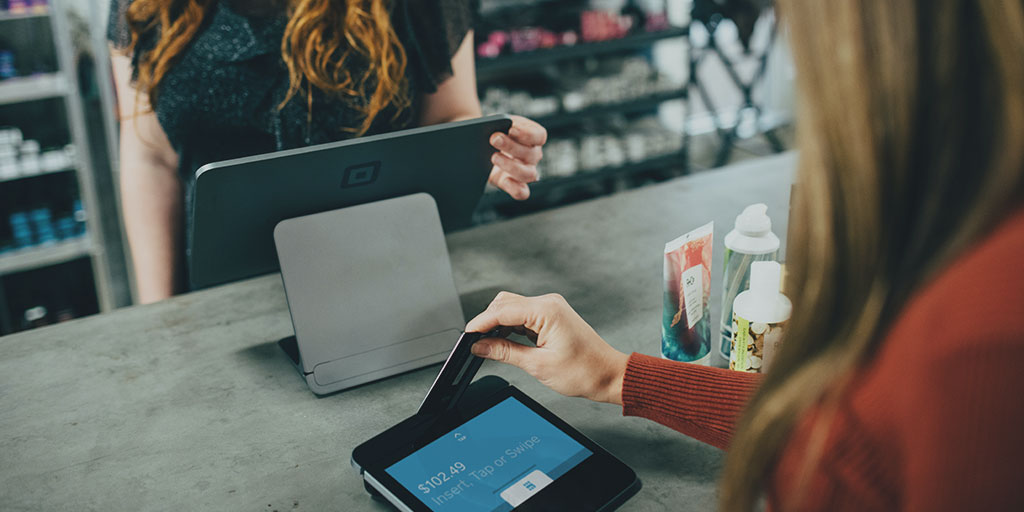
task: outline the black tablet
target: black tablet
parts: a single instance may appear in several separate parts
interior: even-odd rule
[[[468,408],[453,408],[442,414],[418,414],[358,447],[353,453],[353,462],[362,472],[367,484],[401,509],[415,511],[454,512],[556,510],[590,511],[613,510],[638,491],[641,485],[634,471],[605,450],[520,391],[495,377],[485,377],[471,386],[490,384],[491,391],[483,397],[476,396]]]
[[[480,118],[419,128],[207,164],[197,170],[188,223],[188,259],[191,282],[197,289],[276,271],[279,267],[273,239],[273,229],[282,220],[423,192],[435,198],[444,229],[448,231],[470,226],[472,214],[483,192],[492,166],[490,159],[494,151],[488,140],[494,132],[508,132],[512,122],[506,115]]]

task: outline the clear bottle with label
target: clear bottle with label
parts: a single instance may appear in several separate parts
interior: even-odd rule
[[[751,267],[750,289],[738,295],[733,304],[734,319],[732,323],[733,337],[731,344],[729,368],[734,370],[759,373],[768,371],[775,355],[780,346],[785,329],[792,312],[792,305],[789,299],[779,291],[781,284],[781,265],[776,262],[754,262]]]
[[[748,206],[736,219],[734,229],[725,236],[725,254],[721,317],[720,322],[720,355],[724,363],[730,361],[730,349],[732,340],[733,304],[738,294],[750,286],[750,271],[752,263],[759,261],[777,261],[781,241],[771,230],[771,220],[767,214],[767,206],[762,203]]]

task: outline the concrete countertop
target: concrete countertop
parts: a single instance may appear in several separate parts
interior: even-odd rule
[[[293,333],[279,276],[271,275],[0,339],[0,508],[7,510],[388,510],[387,506],[370,498],[348,460],[353,447],[413,413],[438,370],[436,365],[322,398],[312,395],[275,342]],[[525,294],[561,293],[604,338],[621,350],[659,355],[662,299],[662,251],[665,243],[712,219],[716,222],[712,314],[717,319],[721,277],[722,239],[743,207],[754,202],[767,202],[776,234],[785,240],[789,193],[796,156],[788,154],[757,160],[600,199],[449,235],[448,239],[456,281],[467,316],[482,310],[499,289]],[[487,362],[479,373],[501,375],[636,469],[645,487],[622,510],[713,510],[723,453],[645,419],[621,417],[620,407],[561,397],[516,369]]]

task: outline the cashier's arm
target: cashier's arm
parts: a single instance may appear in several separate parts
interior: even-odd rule
[[[117,94],[120,123],[120,181],[122,214],[129,243],[139,302],[148,303],[168,298],[174,293],[175,273],[178,265],[182,212],[182,185],[177,172],[178,158],[150,106],[145,94],[137,94],[131,80],[132,72],[130,57],[111,47],[111,62]]]
[[[495,133],[489,141],[496,150],[492,158],[492,169],[489,179],[490,183],[506,192],[515,199],[526,200],[530,192],[528,184],[538,180],[537,165],[542,157],[542,148],[547,139],[547,132],[540,124],[520,116],[511,116],[514,122],[508,134]],[[482,114],[477,89],[473,48],[473,32],[470,30],[452,59],[452,77],[439,85],[435,93],[425,95],[420,120],[421,126],[475,118]]]

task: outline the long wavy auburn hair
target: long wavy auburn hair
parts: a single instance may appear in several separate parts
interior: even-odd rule
[[[290,0],[287,5],[288,21],[281,43],[281,54],[289,74],[289,90],[279,109],[300,94],[306,97],[308,117],[312,115],[313,90],[318,89],[327,94],[350,100],[362,116],[359,126],[343,128],[358,135],[365,134],[379,114],[388,106],[395,106],[396,115],[410,105],[406,72],[407,56],[390,20],[390,12],[385,0]],[[199,32],[216,0],[135,0],[127,10],[127,20],[132,33],[131,49],[135,49],[143,35],[154,30],[159,35],[155,45],[139,57],[136,80],[138,91],[148,94],[151,105],[155,103],[162,80]],[[353,74],[352,69],[367,71]]]
[[[793,501],[779,505],[785,510],[798,510],[805,501],[809,478],[819,461],[836,404],[853,372],[873,359],[889,325],[917,290],[1023,201],[1024,186],[1024,3],[1020,0],[778,0],[781,17],[789,26],[800,95],[798,135],[801,152],[788,251],[786,288],[794,303],[794,316],[777,359],[741,419],[729,450],[721,485],[721,508],[730,512],[756,509],[779,453],[796,424],[811,407],[820,406],[799,478],[791,484]]]

